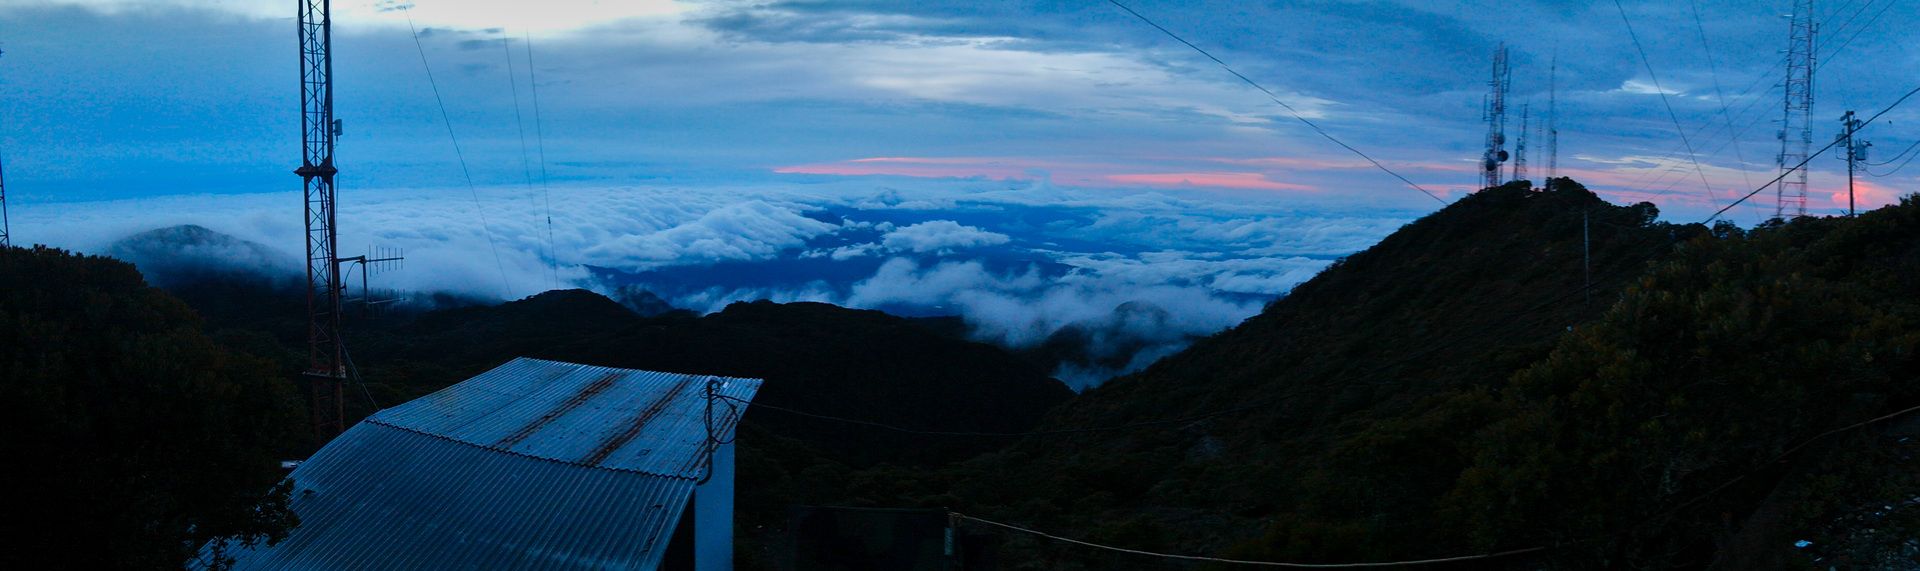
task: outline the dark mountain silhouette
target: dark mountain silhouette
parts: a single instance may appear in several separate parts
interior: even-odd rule
[[[1156,551],[1310,563],[1387,561],[1543,549],[1433,569],[1745,569],[1805,567],[1816,558],[1894,570],[1914,561],[1906,540],[1920,534],[1919,421],[1861,427],[1857,423],[1920,404],[1920,198],[1850,219],[1801,219],[1753,229],[1658,223],[1653,205],[1612,206],[1566,178],[1542,192],[1518,183],[1481,191],[1404,227],[1375,246],[1339,261],[1242,324],[1077,397],[1046,375],[1057,362],[1115,365],[1083,347],[1130,342],[1101,332],[1146,329],[1167,314],[1151,307],[1126,307],[1023,355],[960,339],[966,324],[955,318],[905,318],[814,303],[738,303],[710,316],[663,310],[634,291],[613,299],[582,290],[556,291],[499,306],[454,308],[355,322],[349,336],[367,397],[354,414],[421,395],[518,356],[680,372],[767,378],[740,431],[739,567],[773,568],[789,504],[948,508],[1102,543]],[[1002,560],[1018,569],[1186,568],[1143,556],[1110,553],[1013,534],[1003,543]],[[249,328],[282,323],[256,314],[268,307],[209,302],[204,310],[222,342],[298,367],[304,337]],[[1022,438],[914,435],[867,425],[792,415],[770,406],[919,430],[971,432],[1070,431]]]
[[[180,225],[147,231],[125,237],[110,245],[105,255],[134,264],[149,283],[164,287],[221,279],[242,279],[290,284],[299,279],[303,269],[297,257],[260,244],[240,239],[196,225]]]
[[[1789,552],[1796,536],[1862,538],[1865,520],[1908,535],[1920,529],[1920,508],[1882,509],[1920,494],[1914,446],[1871,430],[1851,432],[1776,463],[1774,457],[1829,430],[1919,403],[1920,205],[1912,200],[1853,219],[1803,219],[1753,230],[1656,223],[1653,205],[1612,206],[1564,178],[1546,192],[1515,184],[1481,191],[1401,229],[1370,249],[1347,257],[1246,322],[1133,374],[1087,391],[1052,414],[1042,428],[1072,430],[1152,423],[1138,428],[1028,438],[1006,450],[914,480],[921,485],[853,489],[876,504],[912,507],[940,504],[1098,542],[1151,550],[1321,564],[1403,560],[1552,547],[1523,555],[1461,564],[1458,568],[1771,568],[1811,559]],[[1130,568],[1158,561],[1015,536],[1008,545],[1010,560],[1035,569]],[[1592,303],[1586,300],[1583,218],[1591,231]]]

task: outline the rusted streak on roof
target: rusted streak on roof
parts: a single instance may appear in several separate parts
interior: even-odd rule
[[[578,408],[598,394],[613,386],[625,373],[616,371],[606,373],[580,390],[545,414],[498,441],[494,444],[495,448],[504,449],[509,448],[523,440],[554,420]]]
[[[645,427],[681,394],[693,382],[690,378],[681,380],[669,391],[633,417],[622,431],[605,440],[580,462],[586,465],[597,466],[612,454],[641,433]]]

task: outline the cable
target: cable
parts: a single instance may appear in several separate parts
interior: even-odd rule
[[[1852,34],[1837,47],[1833,51],[1837,53],[1842,50],[1861,34],[1869,28],[1894,5],[1899,2],[1888,2],[1866,22],[1854,30]],[[1855,13],[1854,17],[1856,17],[1871,5],[1871,1],[1867,4],[1863,5],[1861,9]],[[1847,23],[1842,24],[1841,29],[1843,29],[1853,21],[1851,17]]]
[[[555,289],[561,287],[557,269],[557,251],[555,245],[552,217],[550,191],[548,185],[548,176],[544,152],[544,139],[531,42],[530,30],[523,30],[525,39],[528,63],[530,88],[536,126],[536,139],[541,177],[541,187],[545,204],[549,264]]]
[[[1613,0],[1630,35],[1633,44],[1640,56],[1654,86],[1687,151],[1696,172],[1700,177],[1710,202],[1718,202],[1700,164],[1689,139],[1681,125],[1666,93],[1662,87],[1646,53],[1637,37],[1630,20],[1620,0]]]
[[[1778,462],[1798,451],[1828,436],[1857,429],[1920,410],[1919,405],[1856,424],[1828,431],[1815,436],[1750,469],[1745,473],[1690,500],[1649,517],[1639,525],[1644,525],[1656,519],[1670,515],[1710,497],[1757,473],[1761,469]]]
[[[1150,26],[1208,58],[1239,79],[1265,94],[1273,101],[1285,109],[1295,119],[1306,125],[1321,136],[1366,160],[1377,168],[1444,205],[1448,204],[1445,200],[1387,167],[1363,152],[1339,140],[1316,124],[1305,118],[1302,114],[1271,91],[1237,71],[1220,59],[1210,53],[1116,0],[1106,0],[1110,3]]]
[[[1698,6],[1698,0],[1690,0],[1691,13],[1696,24],[1696,30],[1703,47],[1703,52],[1709,64],[1710,78],[1714,88],[1717,99],[1721,107],[1720,114],[1727,124],[1728,129],[1733,129],[1733,120],[1721,85],[1717,77],[1717,63],[1712,51],[1710,43],[1704,30],[1704,26]],[[1746,166],[1743,154],[1738,144],[1737,132],[1732,141],[1732,146],[1735,151],[1737,163],[1741,165],[1740,171],[1745,185],[1752,186],[1751,178]]]
[[[1660,248],[1650,248],[1639,257],[1600,276],[1585,285],[1526,309],[1509,314],[1491,322],[1487,327],[1388,362],[1370,369],[1325,383],[1291,390],[1266,400],[1238,407],[1168,419],[1135,422],[1100,427],[1012,432],[947,431],[910,429],[877,422],[816,414],[719,395],[715,398],[738,402],[751,408],[762,408],[804,417],[865,426],[909,434],[941,436],[990,437],[1019,437],[1106,432],[1153,426],[1184,423],[1258,409],[1280,404],[1297,395],[1313,390],[1322,390],[1341,386],[1452,347],[1466,341],[1480,337],[1515,322],[1515,318],[1553,306],[1569,298],[1590,291],[1595,283],[1603,283],[1629,269],[1638,267],[1658,252]],[[1674,243],[1671,237],[1659,246],[1669,247]]]
[[[1877,163],[1868,163],[1868,166],[1884,166],[1905,157],[1916,148],[1920,148],[1920,140],[1916,140],[1915,143],[1886,161]]]
[[[1884,173],[1874,173],[1869,169],[1863,169],[1868,175],[1875,177],[1882,177],[1889,176],[1899,171],[1913,161],[1915,157],[1920,157],[1920,153],[1907,157],[1907,159],[1898,166],[1891,170]],[[1920,145],[1920,143],[1915,144]]]
[[[441,95],[433,76],[416,28],[410,17],[410,4],[401,7],[409,25],[410,32],[419,54],[428,78],[446,128],[476,207],[476,213],[481,222],[482,228],[502,279],[503,294],[508,300],[512,298],[510,284],[486,217],[469,169],[462,152]]]
[[[1291,568],[1368,568],[1408,566],[1489,559],[1544,551],[1561,546],[1545,546],[1477,555],[1418,560],[1370,563],[1320,564],[1290,563],[1231,559],[1159,553],[1110,546],[1072,539],[1012,525],[969,516],[955,512],[950,512],[953,517],[978,523],[1074,544],[1117,552],[1181,560],[1259,566]]]
[[[358,385],[363,395],[376,412],[382,410],[375,399],[370,393],[364,380],[358,372],[349,352],[344,343],[341,343],[341,350],[347,361],[349,371]]]
[[[1792,169],[1787,169],[1773,179],[1732,203],[1722,208],[1703,222],[1708,222],[1718,218],[1722,213],[1757,194],[1769,186],[1781,180],[1796,170],[1803,167],[1811,161],[1839,143],[1843,139],[1837,138],[1808,156]],[[1915,88],[1866,120],[1860,123],[1861,126],[1868,125],[1881,116],[1895,108],[1914,95],[1920,92],[1920,88]],[[1850,128],[1846,135],[1850,135],[1858,129]]]
[[[510,48],[510,39],[502,38],[501,43],[508,73],[509,84],[515,113],[516,125],[522,158],[523,178],[531,200],[533,188],[528,148],[526,142],[523,116],[521,110],[521,106],[517,91],[517,76],[514,70],[513,59]]]
[[[1067,538],[1031,529],[969,516],[956,512],[950,512],[952,517],[1063,542],[1123,553],[1182,560],[1257,566],[1292,568],[1369,568],[1407,566],[1488,559],[1554,550],[1626,534],[1699,503],[1752,476],[1760,471],[1829,436],[1861,428],[1902,416],[1920,410],[1919,405],[1859,423],[1827,431],[1805,440],[1770,459],[1751,468],[1747,472],[1686,501],[1645,518],[1621,531],[1591,536],[1580,540],[1486,554],[1388,562],[1328,564],[1313,564],[1244,560],[1160,553],[1116,547]]]

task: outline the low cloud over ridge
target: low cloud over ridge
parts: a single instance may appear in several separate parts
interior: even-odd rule
[[[342,251],[351,255],[372,246],[405,248],[408,270],[382,276],[386,286],[505,300],[560,287],[618,287],[597,281],[594,266],[642,277],[665,271],[692,272],[677,287],[656,291],[681,308],[715,312],[734,300],[816,301],[924,315],[961,315],[977,339],[1015,348],[1035,348],[1066,335],[1088,344],[1091,362],[1061,375],[1083,386],[1136,367],[1256,313],[1262,304],[1310,277],[1335,257],[1365,247],[1411,218],[1335,212],[1307,215],[1299,204],[1272,204],[1211,194],[1075,189],[1038,181],[913,181],[876,188],[873,182],[716,188],[555,188],[551,248],[545,212],[521,188],[483,188],[484,227],[462,189],[396,189],[342,197]],[[194,223],[294,255],[302,234],[292,192],[39,205],[16,212],[15,236],[87,252],[103,252],[116,239],[150,229]],[[768,276],[757,282],[738,281],[759,273]]]

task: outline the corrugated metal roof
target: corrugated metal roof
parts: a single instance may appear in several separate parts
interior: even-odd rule
[[[705,461],[707,386],[711,380],[716,395],[749,401],[761,384],[760,380],[661,373],[520,358],[461,383],[369,417],[369,422],[517,454],[576,464],[670,476],[700,477]],[[714,427],[720,440],[730,439],[735,419],[716,418]],[[716,417],[733,409],[719,401],[714,408]]]
[[[236,570],[443,569],[654,569],[658,564],[707,458],[707,382],[715,381],[715,393],[750,401],[760,380],[667,374],[519,359],[467,381],[368,418],[328,444],[291,474],[296,487],[291,507],[303,522],[284,543],[234,553]],[[720,439],[729,439],[737,419],[716,403],[714,429]]]

